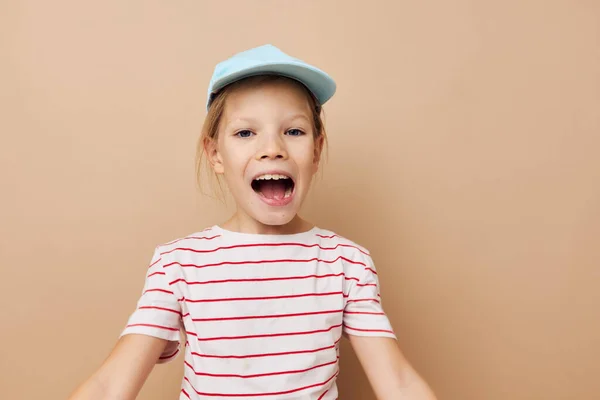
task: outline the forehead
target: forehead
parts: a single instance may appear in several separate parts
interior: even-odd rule
[[[248,117],[259,118],[257,117],[273,118],[277,117],[282,118],[289,114],[304,114],[307,118],[311,118],[311,107],[307,90],[299,83],[289,79],[282,78],[280,79],[269,79],[249,80],[231,89],[226,101],[224,113],[225,120],[229,121],[233,119]]]

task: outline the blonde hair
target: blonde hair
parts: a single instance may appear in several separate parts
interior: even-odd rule
[[[327,142],[327,138],[323,120],[324,114],[321,106],[311,92],[302,84],[290,78],[277,75],[259,75],[246,78],[235,82],[227,86],[214,96],[210,105],[202,127],[200,136],[197,143],[196,160],[196,174],[197,182],[201,190],[204,181],[201,177],[204,171],[208,178],[216,179],[221,195],[223,194],[223,188],[221,182],[215,174],[207,171],[212,171],[211,166],[204,162],[205,145],[209,141],[214,141],[218,140],[219,126],[225,110],[226,101],[230,93],[240,86],[251,85],[257,85],[265,82],[290,81],[302,87],[307,96],[312,113],[312,117],[313,138],[316,144],[322,142],[322,147],[314,150],[321,153],[325,150]]]

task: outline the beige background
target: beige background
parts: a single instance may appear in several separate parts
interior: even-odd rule
[[[194,148],[204,113],[205,90],[215,63],[237,51],[269,42],[332,73],[339,85],[338,93],[326,108],[331,150],[323,172],[303,215],[370,248],[381,272],[383,299],[405,353],[443,400],[600,399],[600,3],[596,1],[319,1],[265,0],[243,1],[5,1],[0,2],[0,132],[0,209],[1,295],[0,397],[7,399],[62,399],[98,366],[113,346],[141,290],[146,266],[155,245],[222,221],[230,211],[197,191],[194,180]],[[182,368],[181,357],[169,365],[156,367],[139,399],[174,399],[178,394]],[[342,400],[374,398],[349,346],[344,342],[340,384]]]

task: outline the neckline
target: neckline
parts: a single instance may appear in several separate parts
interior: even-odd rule
[[[270,234],[250,233],[234,231],[226,229],[217,224],[211,227],[211,229],[221,235],[231,237],[235,237],[241,239],[258,239],[264,241],[271,241],[295,239],[305,238],[313,236],[320,231],[320,228],[315,225],[310,229],[302,232],[287,234]]]

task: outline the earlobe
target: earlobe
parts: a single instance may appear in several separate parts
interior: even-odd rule
[[[224,171],[222,160],[217,146],[216,140],[209,138],[205,138],[203,143],[205,154],[213,169],[216,174],[222,174]]]

